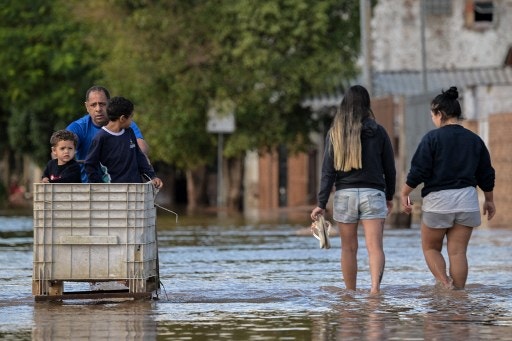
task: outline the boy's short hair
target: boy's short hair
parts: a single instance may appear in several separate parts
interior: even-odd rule
[[[119,97],[114,97],[109,100],[107,107],[107,115],[110,121],[116,121],[122,116],[130,117],[133,113],[134,107],[133,103],[127,99],[123,97],[117,96]]]
[[[78,138],[76,134],[70,131],[66,130],[59,130],[55,132],[54,132],[51,137],[50,139],[50,143],[52,147],[55,147],[59,141],[73,141],[75,148],[76,148],[78,142]]]

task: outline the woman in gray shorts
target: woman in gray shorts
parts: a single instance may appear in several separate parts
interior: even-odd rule
[[[383,247],[383,234],[385,218],[392,208],[392,199],[395,191],[396,174],[393,149],[388,135],[383,127],[377,124],[370,106],[370,96],[364,87],[357,85],[348,89],[333,120],[332,126],[326,137],[320,188],[318,196],[318,205],[311,213],[311,218],[316,221],[319,215],[324,215],[329,196],[334,184],[336,189],[333,207],[333,217],[339,228],[341,239],[341,267],[346,288],[350,290],[356,290],[358,238],[357,229],[359,221],[362,222],[369,259],[371,282],[371,293],[378,293],[384,270],[385,258]]]
[[[495,206],[493,200],[493,191],[495,180],[495,175],[488,150],[479,136],[461,126],[462,115],[456,87],[452,87],[434,98],[431,104],[431,114],[434,125],[438,128],[427,133],[421,141],[411,161],[411,167],[401,194],[401,201],[405,212],[410,213],[413,207],[408,199],[410,192],[420,184],[425,184],[420,193],[423,198],[421,235],[423,252],[427,265],[438,282],[448,289],[464,289],[468,274],[467,249],[473,228],[481,225],[481,219],[476,185],[483,190],[485,198],[483,206],[483,213],[489,221],[495,214]],[[447,240],[447,249],[449,261],[449,276],[446,270],[446,262],[441,252],[445,236]]]

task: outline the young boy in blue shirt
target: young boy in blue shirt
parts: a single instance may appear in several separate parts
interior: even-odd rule
[[[161,188],[163,185],[162,181],[158,178],[148,160],[141,150],[137,143],[137,139],[130,125],[132,121],[134,108],[133,103],[124,97],[113,97],[109,102],[107,106],[107,115],[110,121],[98,131],[93,140],[85,161],[85,169],[90,183],[99,183],[103,182],[120,183],[139,183],[151,180],[153,184],[156,188]]]

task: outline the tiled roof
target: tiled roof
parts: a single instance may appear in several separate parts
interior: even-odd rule
[[[426,73],[427,83],[427,92],[439,92],[447,89],[451,86],[456,86],[460,89],[473,86],[482,85],[512,85],[512,67],[495,67],[493,68],[453,69],[447,70],[430,70]],[[422,73],[419,71],[387,71],[373,73],[373,97],[379,97],[391,95],[401,95],[406,96],[423,94],[423,88]],[[309,106],[315,110],[325,107],[336,106],[340,103],[343,97],[343,89],[346,87],[341,87],[331,93],[318,96],[314,96],[304,101],[302,105]],[[357,79],[347,85],[360,84],[361,80]]]

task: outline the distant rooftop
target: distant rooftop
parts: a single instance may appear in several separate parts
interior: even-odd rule
[[[492,85],[512,85],[512,67],[495,67],[493,68],[453,69],[447,70],[430,70],[426,73],[427,83],[427,92],[439,92],[442,90],[446,90],[451,86],[456,86],[460,89],[473,86]],[[421,71],[386,71],[373,73],[373,92],[372,97],[380,97],[394,95],[400,95],[407,96],[418,95],[423,92],[423,84]],[[356,79],[328,94],[311,97],[303,102],[304,106],[311,106],[314,110],[339,105],[343,97],[344,89],[350,85],[359,84],[362,80]]]

